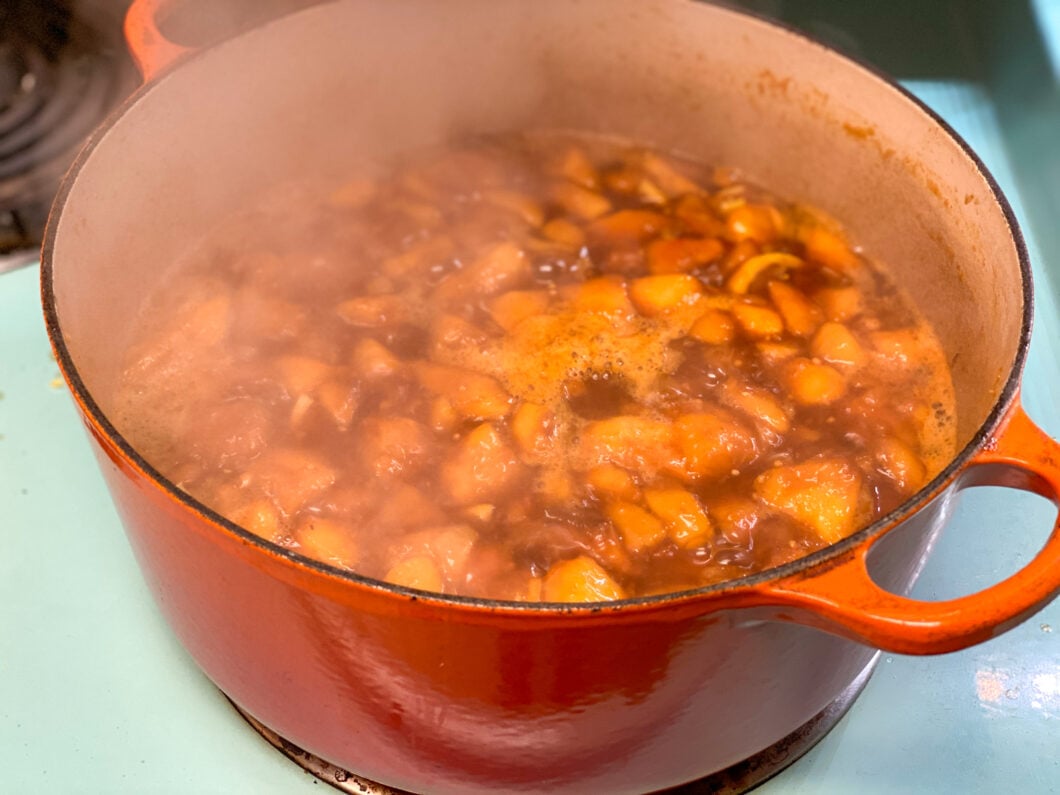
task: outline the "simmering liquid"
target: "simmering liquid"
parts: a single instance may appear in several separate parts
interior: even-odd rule
[[[724,168],[710,168],[625,143],[564,133],[482,139],[424,153],[382,176],[357,176],[335,188],[287,187],[226,220],[179,264],[145,310],[120,383],[118,426],[145,458],[182,489],[251,532],[329,565],[416,589],[506,600],[569,602],[609,600],[699,587],[780,565],[840,540],[901,504],[940,470],[955,452],[954,393],[943,353],[935,336],[883,270],[858,255],[835,222],[809,207],[779,200]]]

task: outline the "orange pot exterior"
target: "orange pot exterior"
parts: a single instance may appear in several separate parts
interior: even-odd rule
[[[545,610],[453,603],[351,581],[263,549],[176,499],[145,473],[89,419],[100,462],[144,574],[167,620],[201,668],[243,709],[299,746],[369,778],[415,792],[644,792],[673,786],[734,764],[797,729],[825,707],[871,660],[873,649],[792,622],[799,621],[852,635],[843,612],[860,615],[884,646],[914,651],[937,650],[939,631],[936,604],[912,602],[883,631],[863,617],[880,608],[858,603],[865,584],[839,564],[698,598],[676,598],[598,609]],[[902,541],[874,574],[898,593],[907,588],[946,512],[952,487],[903,522]],[[1000,604],[976,614],[975,622],[992,635],[1012,619],[1010,606]],[[833,612],[807,604],[807,595],[843,607]],[[940,642],[953,647],[982,638],[974,637]],[[855,593],[837,590],[836,578]]]
[[[177,62],[184,50],[158,42],[151,3],[136,3],[126,27],[147,73],[164,75],[94,139],[71,172],[49,227],[42,263],[44,307],[57,359],[76,399],[143,574],[166,619],[202,670],[245,711],[290,741],[335,764],[392,787],[429,793],[522,792],[647,792],[691,781],[744,760],[798,729],[836,699],[871,663],[876,647],[910,654],[947,652],[990,638],[1026,618],[1060,592],[1060,525],[1035,559],[1013,577],[981,593],[948,602],[920,603],[905,598],[960,488],[988,483],[1026,489],[1060,503],[1060,446],[1035,427],[1019,407],[1018,379],[1030,332],[1029,265],[1003,200],[996,199],[997,240],[982,242],[981,259],[989,242],[1011,255],[1004,288],[1014,297],[1002,321],[1015,330],[1000,391],[970,404],[987,406],[963,453],[899,513],[801,561],[733,583],[683,594],[595,606],[497,604],[411,592],[340,573],[252,536],[204,509],[151,470],[107,419],[95,396],[114,374],[98,349],[117,334],[111,303],[139,307],[124,261],[146,262],[199,228],[188,219],[214,212],[207,189],[214,171],[236,170],[240,156],[206,158],[207,146],[250,111],[232,107],[246,86],[210,107],[232,118],[186,126],[202,99],[180,79],[212,65],[206,57]],[[804,54],[816,71],[811,88],[838,71],[828,56],[789,33],[697,4],[652,0],[655,16],[639,17],[647,3],[608,3],[642,24],[673,25],[658,34],[679,35],[695,24],[704,38],[721,24],[746,33],[771,62],[780,45]],[[962,165],[950,175],[953,191],[982,190],[982,202],[947,202],[934,179],[920,186],[924,167],[896,178],[874,140],[852,139],[840,129],[826,151],[848,153],[852,167],[869,161],[925,202],[976,213],[991,197],[971,161],[948,139],[938,146]],[[782,136],[783,120],[827,126],[821,109],[793,118],[797,84],[764,79],[751,68],[758,95],[731,98],[731,123],[776,109],[778,122],[749,127]],[[312,36],[361,3],[320,7],[290,27],[277,23],[261,48],[279,60],[296,46],[318,49]],[[852,96],[845,79],[908,112],[896,90],[845,62],[832,96]],[[237,48],[208,54],[240,76],[251,73]],[[187,172],[196,201],[170,205],[173,181]],[[558,23],[605,5],[589,1],[562,7]],[[815,139],[793,122],[790,148]],[[739,45],[730,61],[739,69],[755,53]],[[676,58],[672,66],[702,81],[694,63]],[[328,57],[354,57],[362,48],[343,45]],[[438,13],[439,4],[417,2],[418,13]],[[181,159],[183,143],[202,161]],[[773,92],[771,104],[760,104],[763,86]],[[256,168],[246,167],[239,180],[256,179]],[[966,237],[947,227],[954,247]],[[280,124],[267,108],[261,118]]]
[[[644,792],[671,786],[732,765],[794,731],[827,705],[871,660],[874,650],[793,624],[760,622],[754,610],[728,610],[725,598],[706,604],[657,604],[614,609],[565,611],[501,609],[449,604],[392,592],[329,575],[263,550],[193,511],[160,488],[96,432],[100,462],[148,584],[173,630],[204,672],[240,707],[300,747],[368,778],[414,792]],[[797,690],[790,687],[792,673],[807,680]]]

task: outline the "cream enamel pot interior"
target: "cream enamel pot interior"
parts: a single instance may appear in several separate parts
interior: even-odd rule
[[[942,653],[990,638],[1031,615],[1060,591],[1060,529],[1021,573],[983,592],[947,602],[923,603],[904,599],[961,487],[990,483],[1031,490],[1058,501],[1060,447],[1034,427],[1018,404],[1019,379],[1030,332],[1031,272],[1011,211],[980,163],[944,125],[892,83],[802,36],[750,16],[687,0],[379,1],[329,3],[288,16],[206,51],[185,56],[144,23],[153,7],[139,2],[130,16],[130,34],[152,79],[94,136],[66,179],[50,223],[43,255],[43,297],[49,333],[147,581],[167,621],[204,672],[242,709],[289,740],[337,765],[397,788],[433,792],[644,792],[690,781],[745,759],[803,726],[864,672],[878,647],[905,653]],[[817,554],[762,575],[693,592],[592,606],[514,605],[417,593],[336,571],[252,536],[181,493],[134,450],[109,420],[119,358],[138,309],[171,262],[227,214],[285,173],[326,174],[463,133],[528,127],[573,128],[615,133],[742,169],[761,185],[824,208],[842,221],[870,256],[887,262],[937,330],[950,357],[958,396],[960,453],[945,471],[893,515]]]

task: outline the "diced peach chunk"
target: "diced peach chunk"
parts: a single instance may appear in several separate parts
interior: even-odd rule
[[[475,522],[484,523],[489,522],[496,513],[496,505],[489,503],[479,503],[466,507],[463,511],[463,515]]]
[[[782,316],[787,329],[791,334],[801,337],[807,337],[814,333],[823,320],[823,314],[820,309],[805,296],[800,290],[782,281],[773,280],[769,282],[768,289],[771,300]]]
[[[453,453],[442,465],[440,473],[441,484],[453,503],[464,505],[494,501],[508,492],[522,476],[522,466],[518,461],[514,451],[492,423],[482,423],[461,439]]]
[[[725,222],[727,233],[731,239],[737,241],[749,238],[760,243],[770,243],[776,239],[783,227],[784,220],[779,211],[770,205],[756,204],[744,204],[736,207],[727,213]]]
[[[525,459],[533,462],[539,460],[547,454],[554,443],[556,430],[552,411],[541,405],[525,401],[516,410],[511,420],[511,429],[512,435]]]
[[[509,395],[494,378],[471,370],[426,362],[419,362],[414,365],[414,372],[424,387],[437,395],[444,396],[461,416],[471,419],[496,419],[507,416],[511,408]]]
[[[483,200],[498,207],[511,211],[519,216],[527,225],[535,228],[541,226],[544,220],[544,212],[540,204],[529,195],[515,191],[502,189],[489,189],[482,193]]]
[[[415,274],[424,274],[431,266],[451,259],[455,249],[454,241],[448,235],[434,234],[421,241],[415,243],[399,253],[386,258],[381,265],[381,271],[389,277],[402,278]]]
[[[678,488],[655,488],[645,490],[644,496],[649,509],[665,523],[666,531],[675,543],[684,548],[691,548],[699,546],[710,540],[714,534],[713,524],[696,497],[689,491]]]
[[[399,560],[425,556],[433,560],[438,571],[445,580],[460,580],[465,573],[471,553],[477,539],[477,533],[467,524],[446,524],[412,532],[400,538],[390,547],[389,558]]]
[[[826,405],[834,402],[846,394],[846,380],[841,373],[829,365],[815,362],[799,356],[787,363],[785,370],[785,380],[792,396],[797,402],[806,405]]]
[[[889,362],[906,364],[918,358],[923,345],[922,337],[915,327],[899,328],[899,329],[876,331],[871,334],[870,338],[873,348],[881,354]]]
[[[613,464],[634,472],[650,472],[673,462],[675,452],[673,447],[674,429],[670,422],[637,416],[618,416],[589,423],[583,430],[579,443],[578,457],[586,469],[606,464]]]
[[[634,315],[635,311],[624,281],[618,276],[600,276],[564,289],[563,294],[568,298],[571,308],[576,311],[626,317]]]
[[[667,200],[667,195],[657,183],[645,177],[639,180],[637,187],[637,193],[642,202],[647,204],[662,205],[666,204]]]
[[[580,226],[564,218],[555,218],[545,223],[541,230],[541,234],[548,240],[573,249],[577,249],[584,245],[586,238],[585,233]]]
[[[563,181],[555,185],[552,190],[552,197],[568,214],[583,220],[590,220],[595,219],[609,212],[612,206],[610,200],[594,190],[589,189],[568,181]]]
[[[658,545],[666,538],[666,528],[660,520],[644,509],[634,503],[625,501],[617,501],[607,505],[606,512],[608,517],[614,525],[627,548],[632,552],[646,550]]]
[[[752,461],[757,452],[753,436],[743,424],[730,417],[713,413],[693,413],[679,416],[674,423],[674,434],[679,449],[683,457],[683,464],[676,472],[686,479],[719,478],[727,476]]]
[[[254,500],[228,512],[228,516],[232,521],[246,530],[264,539],[280,543],[283,535],[279,512],[270,500],[262,498]]]
[[[572,145],[565,148],[551,165],[549,170],[551,174],[562,177],[575,184],[590,190],[598,190],[600,181],[597,170],[584,150],[580,147]]]
[[[810,350],[813,355],[831,364],[837,364],[851,366],[859,366],[864,363],[866,356],[865,352],[858,340],[847,327],[840,323],[830,321],[823,324],[811,340]]]
[[[650,273],[659,274],[686,273],[698,267],[708,264],[721,257],[724,252],[724,245],[716,238],[673,238],[655,240],[647,247],[647,268]]]
[[[756,342],[756,347],[763,359],[767,363],[775,365],[791,359],[797,356],[802,352],[801,347],[789,340],[778,341],[766,340]]]
[[[715,238],[724,234],[725,228],[724,222],[718,216],[705,196],[698,194],[687,194],[679,199],[673,206],[673,214],[679,219],[689,232],[711,238]]]
[[[883,439],[877,447],[875,457],[879,471],[892,480],[901,492],[907,495],[915,493],[926,481],[926,467],[920,457],[907,445],[898,439],[892,437]]]
[[[192,346],[211,346],[220,344],[227,334],[232,312],[232,298],[228,292],[224,292],[193,305],[181,313],[182,343]]]
[[[588,228],[589,237],[596,241],[616,245],[631,245],[645,242],[670,226],[671,222],[666,216],[652,210],[634,209],[623,209],[596,220]]]
[[[570,505],[575,497],[575,486],[570,473],[567,469],[554,466],[547,466],[540,470],[534,484],[534,489],[541,500],[546,504],[554,506],[566,507]]]
[[[834,543],[856,531],[861,517],[859,508],[862,480],[859,470],[844,460],[837,457],[811,460],[796,464],[769,469],[757,477],[754,484],[755,495],[767,505],[788,515],[810,528],[826,543]]]
[[[515,242],[505,241],[494,246],[462,270],[452,272],[439,284],[435,291],[435,296],[442,301],[466,301],[470,295],[493,295],[519,286],[531,277],[530,263],[523,250]]]
[[[807,258],[840,272],[849,272],[857,268],[860,264],[860,260],[841,236],[837,233],[829,230],[820,225],[814,224],[799,230],[799,236],[803,243]]]
[[[332,519],[316,516],[311,516],[304,519],[295,530],[294,536],[299,546],[299,552],[311,558],[348,570],[354,570],[360,559],[360,547],[350,527]]]
[[[738,383],[734,380],[728,380],[721,390],[725,404],[742,411],[757,423],[762,423],[777,434],[787,433],[791,426],[790,416],[784,406],[776,396],[766,389]]]
[[[588,556],[581,556],[553,565],[545,577],[542,587],[541,600],[547,602],[581,603],[618,600],[627,597],[624,590],[598,563]]]
[[[752,533],[767,509],[759,502],[747,497],[728,495],[713,498],[710,503],[710,514],[722,536],[731,543],[742,546],[751,545],[753,537]]]
[[[429,419],[431,427],[437,431],[444,432],[454,430],[461,419],[450,401],[444,397],[439,396],[432,400],[429,409]]]
[[[247,286],[238,292],[236,298],[236,318],[232,328],[238,328],[245,338],[256,341],[267,340],[287,340],[298,336],[306,326],[307,314],[304,307],[266,294],[255,287]]]
[[[501,294],[492,300],[489,305],[489,311],[491,316],[498,325],[506,331],[510,331],[527,318],[544,312],[548,307],[550,300],[548,293],[543,290],[513,290]]]
[[[599,527],[591,535],[589,539],[591,556],[596,560],[608,571],[615,575],[627,575],[632,573],[634,569],[634,564],[627,547],[612,524],[608,524]]]
[[[349,384],[337,380],[326,382],[317,387],[315,394],[319,403],[331,416],[339,429],[346,430],[349,426],[359,407],[359,392]]]
[[[703,292],[703,285],[693,276],[685,274],[666,274],[642,277],[634,280],[629,285],[630,300],[640,313],[647,316],[657,316],[677,307],[694,303]]]
[[[735,303],[732,312],[737,323],[745,334],[753,338],[763,338],[780,336],[784,330],[784,323],[782,317],[771,308],[752,303]]]
[[[377,507],[376,513],[372,517],[372,525],[376,528],[374,532],[387,534],[393,530],[437,525],[445,521],[445,514],[433,495],[429,496],[422,490],[411,484],[389,478],[374,484]],[[360,514],[365,515],[365,511],[361,509]]]
[[[307,394],[302,393],[298,396],[292,405],[289,417],[290,426],[295,429],[299,429],[304,421],[307,414],[315,403],[314,398]]]
[[[392,584],[408,588],[436,593],[441,593],[444,588],[444,583],[441,573],[432,557],[428,555],[417,555],[400,561],[386,572],[384,580]]]
[[[277,358],[276,363],[282,382],[290,395],[299,395],[311,392],[326,380],[336,374],[336,368],[319,360],[303,356],[288,355]]]
[[[429,428],[408,417],[370,416],[359,424],[358,433],[363,458],[377,476],[400,474],[417,471],[427,464],[434,451],[434,440]]]
[[[849,320],[857,316],[861,311],[861,294],[857,288],[852,286],[844,287],[829,287],[817,289],[813,296],[814,301],[822,308],[828,320],[842,322]]]
[[[251,463],[246,472],[250,482],[258,484],[265,493],[269,494],[284,513],[290,516],[310,500],[334,484],[338,473],[322,459],[303,450],[291,448],[275,448],[266,451]]]
[[[430,327],[430,355],[434,358],[445,360],[451,353],[458,353],[473,347],[480,347],[490,338],[484,329],[455,314],[442,313],[433,320]]]
[[[412,317],[412,311],[403,298],[396,295],[366,295],[349,299],[340,303],[337,308],[338,315],[350,325],[362,328],[375,328],[407,322]]]
[[[371,380],[385,378],[393,375],[401,369],[402,362],[381,343],[371,338],[367,338],[356,341],[352,351],[351,362],[355,371],[364,378]]]
[[[719,345],[731,342],[735,334],[735,323],[731,313],[715,308],[709,308],[694,322],[689,331],[689,336],[700,341],[713,345]]]
[[[593,490],[607,496],[627,500],[635,500],[639,495],[638,487],[629,473],[620,467],[610,464],[603,464],[592,469],[586,474],[587,482]]]
[[[666,199],[689,193],[701,192],[702,188],[691,179],[686,176],[668,159],[654,152],[644,152],[640,159],[640,165],[666,195],[662,198]]]
[[[603,184],[610,192],[627,196],[635,193],[643,178],[642,170],[627,163],[608,170],[603,176]]]

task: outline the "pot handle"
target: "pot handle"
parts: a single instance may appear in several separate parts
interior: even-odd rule
[[[958,650],[991,639],[1027,619],[1060,593],[1060,514],[1048,539],[1036,556],[1013,576],[976,593],[947,601],[925,602],[887,592],[872,581],[866,565],[866,557],[879,536],[867,540],[825,570],[795,575],[767,585],[759,591],[778,618],[812,626],[882,649],[903,654],[935,654]],[[998,430],[969,464],[958,487],[996,485],[1035,492],[1060,506],[1060,444],[1049,437],[1027,417],[1017,396]]]
[[[124,34],[129,50],[146,83],[154,79],[176,61],[192,52],[194,48],[186,47],[167,39],[161,32],[158,25],[158,18],[165,15],[175,0],[134,0],[125,15],[124,24]]]

